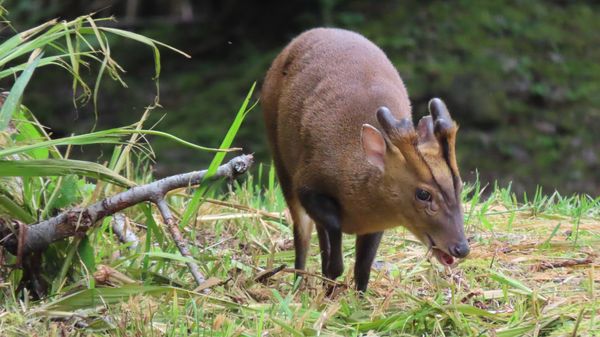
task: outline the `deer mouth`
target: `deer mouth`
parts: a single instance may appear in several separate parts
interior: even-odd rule
[[[427,234],[427,236],[430,242],[430,248],[433,254],[440,263],[445,266],[452,266],[455,264],[456,260],[454,257],[440,249],[436,247],[435,243],[429,234]]]

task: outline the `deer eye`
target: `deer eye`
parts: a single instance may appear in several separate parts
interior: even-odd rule
[[[415,195],[418,200],[425,201],[431,201],[432,197],[430,193],[428,191],[421,189],[418,188]]]

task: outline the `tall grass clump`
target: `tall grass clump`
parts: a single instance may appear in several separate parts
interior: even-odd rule
[[[152,129],[144,129],[144,123],[153,109],[158,106],[158,79],[161,71],[159,46],[189,58],[184,52],[142,35],[120,29],[102,26],[112,18],[97,18],[87,14],[70,21],[52,20],[23,32],[15,32],[13,36],[0,43],[0,81],[12,83],[9,91],[2,93],[0,115],[0,217],[4,222],[17,227],[38,222],[54,215],[61,210],[88,205],[117,192],[152,180],[150,169],[154,153],[145,136],[165,137],[180,145],[204,151],[214,151],[216,155],[210,170],[214,171],[222,161],[246,113],[252,90],[234,121],[233,126],[219,149],[205,147],[187,142],[171,134]],[[186,262],[173,243],[166,239],[164,229],[154,218],[154,212],[149,205],[142,204],[127,212],[127,222],[144,224],[146,238],[137,249],[127,249],[130,244],[119,242],[112,233],[112,217],[105,218],[100,225],[83,236],[79,236],[53,244],[35,258],[36,265],[18,265],[18,258],[3,250],[0,260],[0,302],[6,305],[0,311],[0,317],[5,317],[9,311],[28,313],[29,299],[49,299],[86,289],[97,292],[93,275],[98,269],[99,264],[124,248],[129,254],[118,263],[149,281],[159,276],[168,261]],[[112,56],[109,41],[111,37],[133,40],[149,47],[149,58],[154,64],[154,78],[157,88],[157,96],[140,115],[140,120],[132,125],[56,138],[50,137],[50,132],[35,118],[35,113],[21,103],[27,92],[28,83],[35,80],[35,71],[42,67],[55,66],[71,74],[74,105],[93,104],[95,113],[102,113],[97,100],[102,81],[107,77],[120,83],[125,90],[124,70]],[[84,148],[102,143],[112,147],[110,159],[104,163],[71,159],[72,148],[76,146]],[[118,291],[115,298],[124,298],[136,294],[171,292],[170,288],[139,285],[126,290]],[[86,81],[83,71],[98,69],[93,81]],[[192,214],[200,203],[197,197],[187,208],[186,214]],[[54,308],[61,308],[57,303],[76,303],[72,297],[54,302]],[[104,303],[110,303],[109,296],[102,296]],[[42,277],[32,279],[31,272]],[[172,200],[177,203],[177,195]]]

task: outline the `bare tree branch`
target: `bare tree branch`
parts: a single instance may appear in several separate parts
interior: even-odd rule
[[[182,235],[179,229],[177,224],[174,219],[165,200],[162,197],[155,201],[168,229],[180,252],[183,256],[188,257],[192,257],[189,251],[186,240]],[[198,266],[193,262],[186,262],[194,278],[198,285],[201,285],[205,280],[204,276],[200,272]]]
[[[82,235],[95,225],[99,220],[136,204],[149,201],[157,204],[171,235],[182,255],[190,257],[187,245],[164,199],[165,194],[172,190],[199,184],[205,177],[207,170],[202,170],[168,177],[145,185],[137,186],[125,191],[83,208],[73,209],[64,212],[50,219],[26,227],[26,231],[18,230],[22,234],[15,233],[11,230],[10,221],[0,221],[0,244],[13,254],[23,255],[44,250],[51,243],[71,236]],[[241,155],[231,160],[218,168],[214,175],[206,179],[212,180],[223,178],[228,178],[232,179],[246,172],[253,163],[253,155]],[[202,283],[204,279],[198,269],[197,265],[188,263],[196,282]]]
[[[130,244],[128,248],[131,250],[135,250],[139,244],[139,239],[133,230],[129,220],[123,213],[118,212],[113,215],[112,227],[113,231],[121,242]]]

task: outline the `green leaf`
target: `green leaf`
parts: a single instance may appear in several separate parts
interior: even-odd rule
[[[97,288],[87,289],[67,296],[51,302],[43,306],[44,310],[65,311],[72,311],[85,308],[93,308],[100,305],[111,304],[125,301],[132,296],[141,295],[145,295],[156,296],[164,294],[170,291],[180,291],[179,289],[165,286],[152,286],[126,285],[118,288]]]
[[[84,161],[67,159],[46,159],[44,160],[0,160],[0,176],[18,176],[22,177],[43,176],[64,176],[74,174],[98,179],[119,185],[125,187],[130,187],[135,186],[135,183],[116,173],[102,165],[96,163]]]
[[[43,54],[40,52],[34,59],[33,61],[29,63],[25,69],[21,74],[11,89],[9,94],[0,110],[0,131],[4,131],[7,127],[11,119],[14,112],[19,105],[24,91]]]
[[[150,251],[146,253],[143,253],[151,258],[166,259],[178,261],[186,263],[193,263],[200,264],[201,262],[196,259],[190,257],[186,257],[182,255],[177,253],[175,254],[166,252],[156,251]],[[202,261],[206,261],[213,260],[216,258],[210,258],[206,257],[208,258],[203,258]]]
[[[491,278],[496,281],[500,283],[511,287],[518,290],[524,294],[530,297],[534,295],[533,290],[521,282],[515,279],[505,275],[499,271],[491,270],[490,268],[489,272],[491,273]],[[538,294],[537,295],[538,298],[546,302],[546,299],[542,296]]]
[[[26,209],[19,205],[10,198],[3,194],[0,194],[0,208],[7,212],[7,214],[17,219],[30,224],[35,222],[38,220],[34,216],[29,213]]]
[[[561,225],[560,221],[554,228],[549,237],[543,242],[542,246],[549,247],[550,243],[552,239],[557,233]]]
[[[88,236],[85,236],[79,245],[78,250],[79,255],[82,261],[86,267],[89,273],[93,273],[96,269],[95,258],[95,252],[94,248],[90,243]]]
[[[57,182],[55,181],[52,182],[49,189],[56,195],[55,198],[48,201],[49,205],[47,207],[48,210],[64,208],[72,205],[76,203],[81,199],[79,183],[79,180],[76,175],[67,175],[58,186],[59,190],[55,192],[57,186]]]
[[[519,281],[510,277],[509,277],[498,271],[490,270],[491,274],[491,278],[498,282],[523,291],[527,293],[528,294],[532,294],[533,292],[531,289]]]
[[[57,275],[55,275],[51,286],[51,290],[50,294],[57,294],[62,288],[65,284],[66,278],[71,266],[72,266],[72,262],[76,252],[78,251],[78,247],[81,241],[81,237],[75,237],[69,244],[64,257],[60,262],[61,266],[59,270]]]
[[[535,328],[535,324],[529,323],[530,324],[525,324],[525,325],[512,328],[504,329],[496,331],[496,337],[519,337],[524,336]]]
[[[231,143],[226,147],[221,146],[220,148],[213,148],[201,146],[184,140],[173,135],[165,132],[154,130],[137,130],[137,132],[142,134],[149,135],[154,135],[166,138],[175,141],[175,142],[188,147],[198,150],[223,153],[223,157],[227,152],[239,151],[239,148],[230,148]]]
[[[186,141],[167,133],[153,130],[135,130],[128,127],[116,128],[56,139],[53,139],[26,145],[14,146],[6,149],[0,150],[0,158],[15,154],[25,153],[34,149],[47,148],[55,146],[70,145],[110,144],[116,144],[123,143],[122,137],[133,134],[145,134],[161,136],[175,141],[183,145],[191,147],[198,150],[222,152],[229,152],[233,149],[217,149],[200,146]]]
[[[501,316],[495,313],[491,313],[487,311],[468,304],[458,304],[456,305],[450,305],[442,307],[446,310],[455,310],[463,314],[473,316],[480,317],[484,317],[496,320]]]
[[[75,56],[85,56],[92,57],[92,53],[88,52],[82,52],[84,53],[68,54],[63,54],[45,57],[42,58],[36,68],[52,65],[58,66],[64,68],[68,71],[72,69],[67,67],[62,63],[60,61],[72,55]],[[22,71],[28,67],[28,63],[23,63],[0,71],[0,80],[6,77],[17,73],[20,71]],[[77,74],[74,71],[73,74],[75,76],[75,80],[78,80]]]
[[[220,148],[229,148],[233,142],[238,131],[249,110],[247,110],[248,105],[256,85],[256,82],[254,82],[249,91],[233,122],[221,144]],[[204,179],[210,178],[216,171],[217,169],[222,163],[225,157],[226,153],[222,152],[218,152],[212,160]]]
[[[46,140],[45,136],[39,132],[37,128],[31,122],[27,121],[19,121],[16,126],[17,130],[17,133],[15,137],[15,142],[30,142],[35,141]],[[34,159],[48,159],[50,151],[46,148],[40,148],[24,153],[30,156]],[[15,117],[15,119],[26,119],[25,114],[22,113],[22,109],[20,109],[18,113]]]
[[[242,105],[238,111],[234,120],[221,144],[220,148],[229,148],[231,145],[245,117],[249,110],[247,110],[248,105],[253,93],[256,83],[255,81],[250,89]],[[185,210],[180,223],[180,227],[186,227],[196,212],[200,204],[200,200],[206,191],[207,188],[205,184],[201,184],[201,186],[195,191],[191,201],[190,201]],[[220,152],[215,155],[212,161],[203,180],[210,178],[221,164],[225,156],[225,153]]]
[[[165,247],[165,237],[163,232],[156,222],[153,216],[151,206],[148,202],[140,206],[146,218],[146,223],[150,231],[151,229],[154,239],[155,240],[150,240],[150,243],[157,243],[161,247]]]
[[[299,331],[294,328],[289,324],[283,321],[274,317],[270,317],[273,322],[281,327],[293,336],[304,337],[304,334],[300,331]]]
[[[15,146],[5,149],[0,150],[0,158],[15,154],[25,153],[32,150],[43,148],[47,148],[55,146],[70,145],[108,144],[112,144],[119,143],[121,137],[127,134],[132,134],[133,130],[126,128],[116,128],[101,131],[61,138],[35,142],[31,144]]]
[[[30,38],[40,32],[51,26],[55,25],[57,21],[56,18],[19,34],[17,34],[6,40],[0,44],[0,60],[3,60],[12,54],[19,45],[26,41],[26,39]]]

